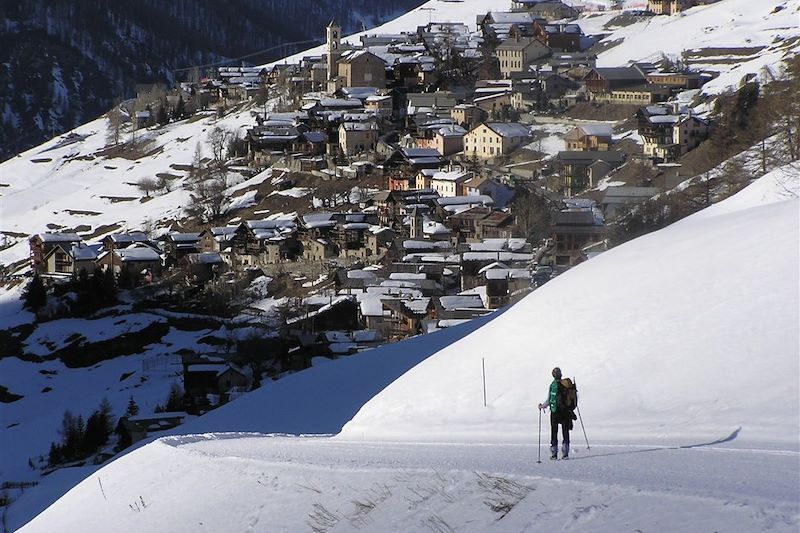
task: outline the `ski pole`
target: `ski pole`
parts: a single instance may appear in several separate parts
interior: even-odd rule
[[[575,406],[577,407],[578,416],[583,432],[587,446],[587,450],[590,450],[590,448],[586,434],[585,429],[580,412],[580,411],[579,407]]]
[[[541,463],[541,424],[542,410],[543,409],[539,408],[539,415],[538,436],[538,456],[537,463]]]

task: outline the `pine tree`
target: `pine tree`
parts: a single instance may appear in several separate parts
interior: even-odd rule
[[[136,416],[139,412],[139,408],[132,395],[129,400],[125,415],[129,417]]]
[[[40,276],[37,273],[32,279],[25,291],[23,295],[25,307],[37,312],[47,304],[47,292],[43,282]]]

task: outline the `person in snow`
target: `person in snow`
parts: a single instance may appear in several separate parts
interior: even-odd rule
[[[551,459],[557,459],[558,443],[558,429],[560,424],[562,431],[562,459],[569,459],[570,441],[569,432],[572,428],[572,422],[576,418],[573,412],[575,407],[569,399],[569,390],[574,387],[570,378],[562,379],[561,369],[557,367],[552,370],[553,381],[550,385],[547,400],[538,406],[540,410],[550,410],[551,437]]]

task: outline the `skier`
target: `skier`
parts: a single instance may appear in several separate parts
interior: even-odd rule
[[[568,459],[569,455],[570,443],[569,431],[572,429],[572,423],[575,417],[570,407],[574,410],[574,406],[568,405],[567,396],[567,391],[573,387],[571,380],[567,379],[562,381],[562,373],[560,368],[557,367],[552,370],[553,381],[550,386],[547,400],[538,406],[540,410],[546,410],[549,406],[550,412],[551,436],[551,459],[556,461],[558,448],[558,426],[561,425],[562,429],[562,459]]]

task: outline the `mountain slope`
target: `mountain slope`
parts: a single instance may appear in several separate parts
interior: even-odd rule
[[[172,437],[147,445],[117,460],[81,483],[20,531],[138,529],[194,532],[200,526],[231,531],[296,530],[508,531],[560,529],[574,531],[665,530],[796,530],[800,513],[798,428],[798,306],[798,169],[768,175],[734,197],[655,234],[640,238],[575,268],[476,331],[421,362],[367,403],[337,438],[280,438],[237,433]],[[536,402],[543,399],[552,365],[578,372],[584,418],[593,449],[585,450],[579,432],[573,432],[574,461],[536,465]],[[305,416],[307,430],[325,422],[292,406],[311,383],[297,375],[294,388],[263,395],[262,411],[282,410],[279,420]],[[333,364],[315,369],[316,387],[337,387],[343,394],[365,378],[355,361],[346,377]],[[255,404],[236,400],[208,431],[243,418],[242,430],[253,426]],[[488,408],[482,407],[480,357],[487,357]],[[409,344],[418,358],[438,349],[423,338]],[[377,360],[389,349],[397,353],[403,344],[364,353],[360,361]]]
[[[197,117],[138,134],[138,143],[147,148],[145,156],[124,156],[108,151],[108,121],[102,118],[85,124],[68,135],[56,138],[0,164],[0,231],[8,248],[0,250],[0,265],[24,265],[29,253],[26,236],[43,231],[50,223],[56,228],[79,228],[82,235],[97,236],[120,227],[137,229],[161,220],[168,221],[180,217],[189,195],[184,189],[185,171],[179,169],[191,163],[196,145],[200,143],[205,156],[212,154],[207,138],[213,128],[219,126],[244,134],[243,128],[256,124],[247,107],[233,111],[220,120],[213,116]],[[695,8],[678,17],[650,17],[627,26],[605,28],[619,12],[585,16],[578,21],[586,34],[605,34],[604,42],[617,43],[597,58],[600,65],[616,65],[637,59],[653,59],[665,54],[675,57],[683,50],[696,50],[694,67],[720,72],[719,76],[703,88],[709,95],[736,86],[743,77],[758,74],[765,65],[778,68],[781,60],[800,49],[800,30],[796,23],[800,7],[796,1],[776,0],[754,3],[747,0],[723,0],[717,4]],[[431,0],[422,6],[367,33],[412,31],[429,20],[464,22],[474,28],[476,15],[499,7],[495,0],[466,0],[460,3]],[[160,173],[173,176],[173,191],[148,201],[135,184],[142,178],[151,178]],[[289,62],[309,53],[323,53],[320,47],[286,58]],[[708,111],[711,107],[701,106],[699,111]],[[125,133],[124,141],[132,135]]]
[[[0,86],[5,89],[0,93],[0,161],[90,120],[108,110],[117,98],[125,99],[134,95],[134,84],[173,79],[172,70],[267,51],[252,57],[249,61],[267,61],[299,48],[294,43],[324,36],[323,26],[335,17],[347,32],[374,26],[420,4],[421,0],[378,1],[370,0],[236,0],[219,3],[206,0],[162,2],[150,0],[128,3],[105,0],[78,4],[61,0],[38,0],[22,3],[3,0],[0,4]]]

